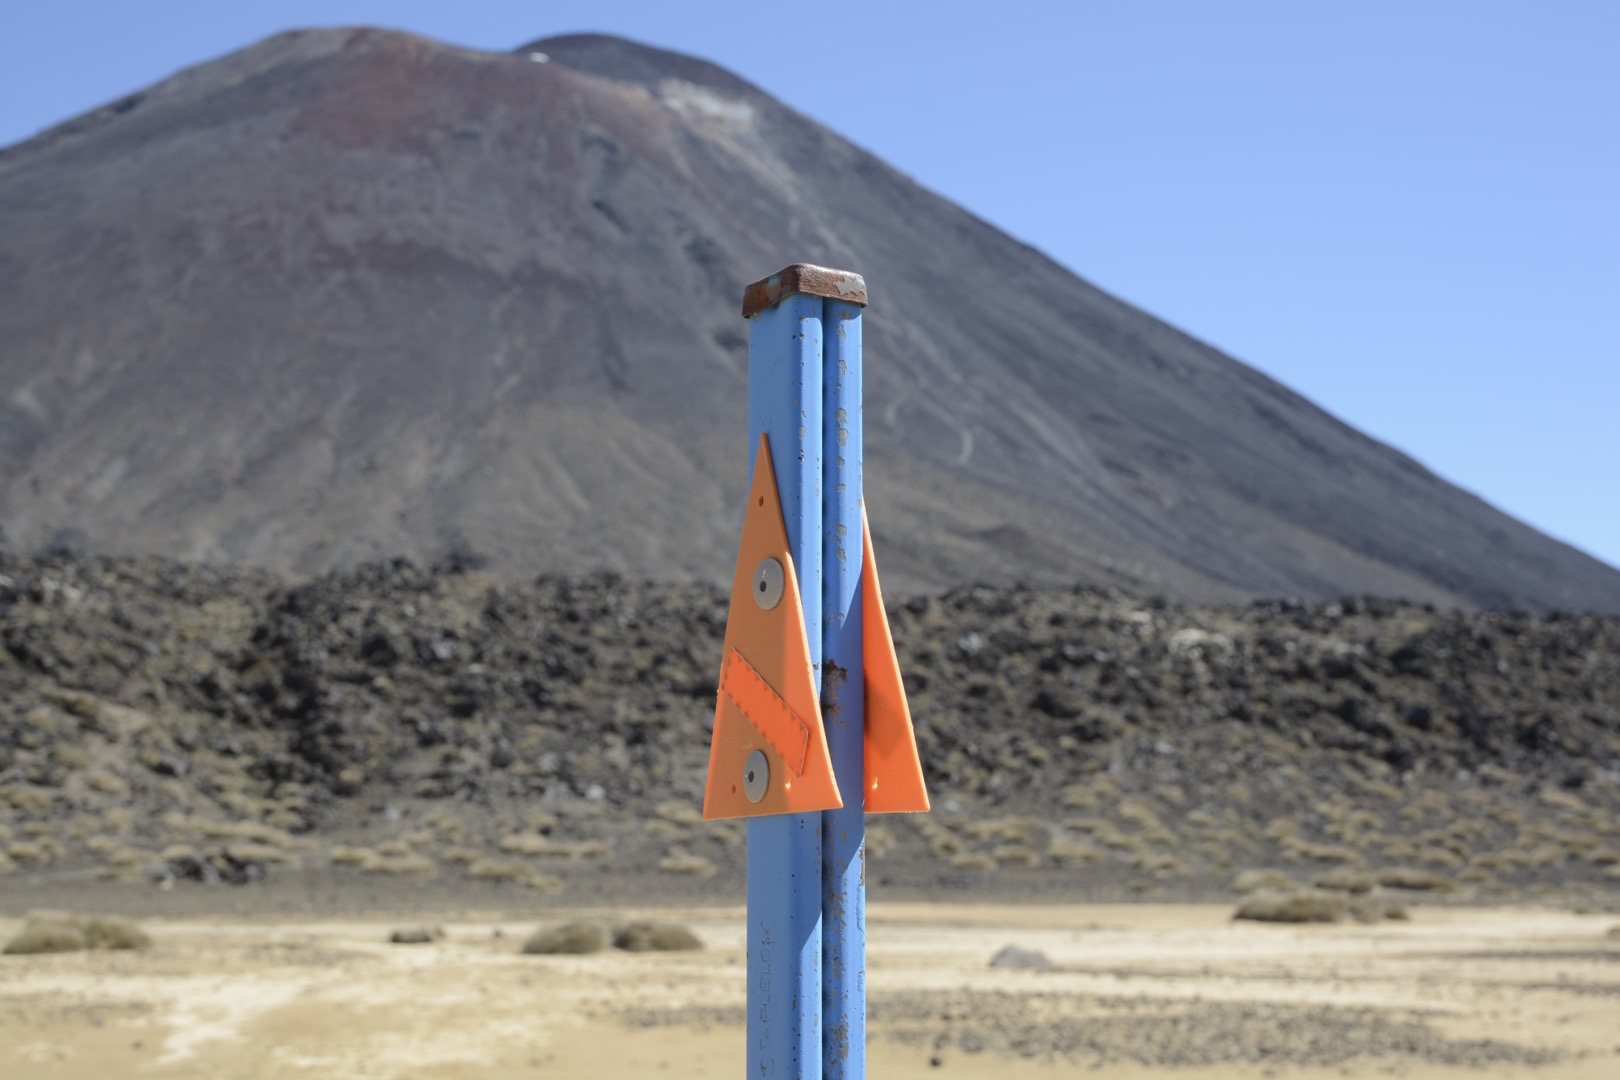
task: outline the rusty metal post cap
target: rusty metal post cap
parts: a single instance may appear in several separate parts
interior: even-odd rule
[[[867,304],[867,291],[863,277],[857,273],[806,264],[792,264],[771,276],[746,286],[743,296],[742,317],[748,318],[773,306],[790,295],[801,293],[844,301],[863,307]]]

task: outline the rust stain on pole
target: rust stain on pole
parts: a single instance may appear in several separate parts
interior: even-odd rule
[[[773,306],[788,296],[800,293],[843,301],[864,307],[868,302],[865,282],[861,274],[807,264],[792,264],[768,278],[747,285],[743,294],[742,317],[748,318]]]

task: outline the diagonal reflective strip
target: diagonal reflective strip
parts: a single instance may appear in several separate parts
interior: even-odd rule
[[[720,683],[720,690],[777,753],[795,776],[803,775],[810,738],[810,728],[734,646],[729,652]]]

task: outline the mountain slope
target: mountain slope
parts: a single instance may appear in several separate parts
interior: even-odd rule
[[[1197,599],[1363,592],[1478,605],[1620,609],[1620,573],[1507,517],[1241,364],[1102,292],[723,70],[693,59],[594,35],[547,39],[505,55],[470,52],[398,33],[359,29],[282,34],[0,152],[0,530],[19,551],[54,543],[116,553],[156,552],[305,573],[388,555],[480,557],[502,572],[618,570],[638,578],[719,580],[729,573],[745,467],[746,327],[737,314],[742,285],[795,260],[861,271],[874,296],[866,324],[868,493],[888,581],[915,589],[971,579],[1092,582]]]

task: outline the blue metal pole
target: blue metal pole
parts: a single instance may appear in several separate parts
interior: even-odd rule
[[[750,1080],[806,1080],[822,1076],[822,1029],[821,814],[811,813],[752,818],[748,825],[748,1023],[747,1074]],[[749,454],[762,433],[768,436],[792,556],[802,598],[812,665],[821,670],[822,557],[823,299],[800,292],[749,317]]]
[[[822,858],[824,1078],[864,1080],[866,1073],[864,818],[864,687],[862,596],[862,420],[861,307],[838,300],[824,300],[823,556],[822,613],[823,680],[821,698],[828,746],[844,808],[821,812]]]

